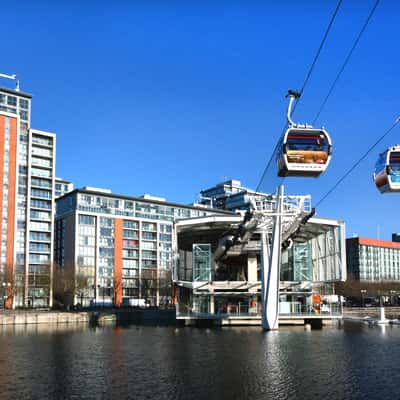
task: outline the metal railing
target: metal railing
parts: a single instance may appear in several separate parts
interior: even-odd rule
[[[262,313],[260,307],[250,307],[246,304],[239,303],[237,304],[230,304],[218,309],[213,312],[215,313],[201,311],[194,308],[188,307],[186,306],[181,309],[177,308],[177,316],[185,317],[212,318],[246,317],[261,317]],[[343,312],[342,307],[340,303],[328,304],[322,304],[319,308],[314,306],[306,305],[302,305],[292,302],[289,311],[284,310],[280,310],[279,317],[318,317],[341,316]]]

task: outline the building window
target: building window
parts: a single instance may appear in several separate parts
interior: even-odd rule
[[[80,214],[79,217],[79,224],[82,225],[94,225],[96,221],[96,217],[95,216],[85,215]]]
[[[193,281],[211,281],[211,244],[193,244]]]
[[[11,106],[16,106],[17,104],[17,98],[14,96],[9,96],[11,95],[7,96],[7,104]]]

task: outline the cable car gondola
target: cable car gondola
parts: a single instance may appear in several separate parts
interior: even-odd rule
[[[291,116],[292,105],[294,100],[299,97],[298,93],[289,90],[289,94],[290,99],[287,116],[289,125],[283,136],[279,147],[278,160],[278,175],[281,177],[291,176],[304,177],[317,177],[326,170],[330,162],[332,151],[332,145],[330,137],[327,131],[323,128],[314,128],[309,125],[304,125],[296,124],[292,121]]]
[[[378,189],[381,193],[400,192],[400,145],[396,145],[389,148],[380,154],[377,162],[375,166],[374,176],[373,174],[375,184]]]

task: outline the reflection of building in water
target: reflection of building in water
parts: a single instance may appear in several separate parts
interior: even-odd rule
[[[177,221],[176,226],[177,243],[179,258],[174,273],[177,307],[177,318],[186,321],[202,319],[214,319],[219,324],[260,324],[261,313],[260,234],[255,232],[247,243],[233,245],[222,258],[215,260],[215,252],[222,236],[235,235],[242,218],[238,216],[210,216],[206,217]],[[306,320],[315,318],[327,320],[341,317],[341,304],[338,297],[334,293],[334,283],[345,279],[346,275],[344,223],[333,219],[311,218],[306,224],[301,226],[293,237],[293,244],[282,251],[282,259],[280,293],[280,321]]]

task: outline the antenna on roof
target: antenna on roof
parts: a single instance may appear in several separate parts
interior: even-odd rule
[[[0,77],[3,78],[12,80],[16,81],[16,86],[15,90],[18,91],[20,91],[20,88],[19,79],[18,79],[16,74],[9,75],[0,73]]]

